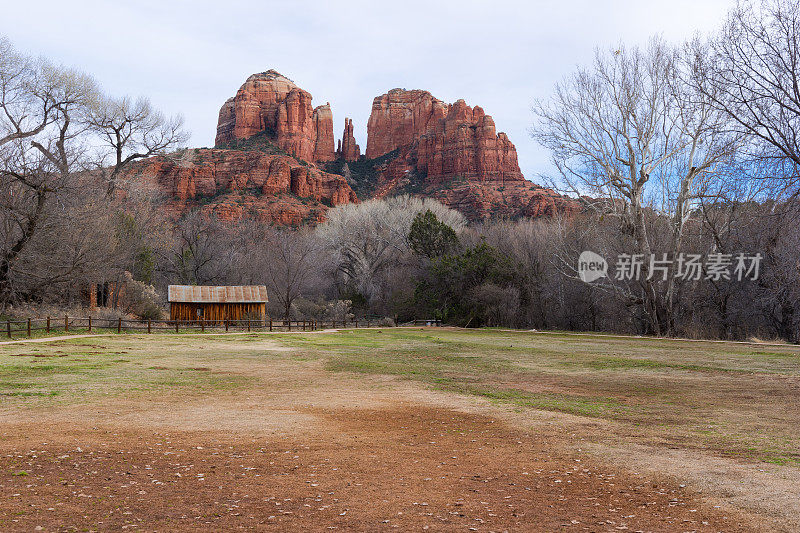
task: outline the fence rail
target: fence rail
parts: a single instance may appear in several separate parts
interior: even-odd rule
[[[219,332],[240,331],[244,332],[259,331],[281,332],[286,331],[314,331],[322,329],[377,327],[386,323],[381,319],[344,320],[340,321],[332,320],[319,321],[315,320],[275,320],[271,319],[255,320],[149,320],[114,318],[79,317],[49,317],[43,318],[31,318],[20,320],[6,320],[3,326],[5,335],[12,339],[15,333],[21,333],[30,338],[36,332],[43,331],[48,334],[61,331],[67,333],[81,331],[116,331],[117,333],[140,332],[152,333],[157,332],[201,332],[210,331]]]

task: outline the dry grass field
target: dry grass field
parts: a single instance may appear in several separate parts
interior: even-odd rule
[[[421,329],[400,328],[291,334],[171,335],[115,335],[0,346],[0,531],[220,531],[225,530],[408,531],[800,531],[800,349],[790,346],[701,342],[493,330]]]

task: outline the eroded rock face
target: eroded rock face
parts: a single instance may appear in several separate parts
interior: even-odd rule
[[[481,107],[470,108],[462,99],[451,105],[445,118],[436,122],[432,131],[428,131],[419,137],[417,148],[417,169],[433,181],[460,177],[482,181],[518,181],[524,179],[519,167],[515,148],[504,132],[496,133],[494,121],[491,116],[485,114]]]
[[[519,168],[515,147],[504,133],[497,133],[493,119],[479,107],[471,108],[462,99],[452,104],[446,104],[426,91],[394,89],[374,99],[368,126],[368,142],[366,156],[373,159],[398,149],[406,160],[412,161],[417,171],[427,176],[428,180],[439,181],[457,177],[470,180],[489,181],[511,181],[524,179]]]
[[[305,161],[329,161],[334,159],[334,143],[332,113],[329,105],[312,108],[312,95],[295,85],[292,81],[273,70],[249,76],[233,98],[227,100],[220,109],[216,140],[217,146],[222,146],[237,140],[247,139],[260,132],[266,132],[281,149]]]
[[[342,138],[339,142],[337,150],[337,156],[349,162],[357,160],[360,156],[360,147],[356,143],[353,131],[353,123],[351,119],[345,117],[345,124]]]
[[[374,98],[367,128],[368,134],[366,153],[367,159],[373,159],[398,149],[410,146],[419,136],[433,129],[437,121],[443,119],[447,113],[447,104],[435,98],[428,91],[418,90],[391,89],[388,93]]]
[[[367,159],[397,153],[378,167],[380,182],[374,191],[377,197],[407,192],[422,196],[435,198],[442,203],[460,211],[469,219],[475,221],[497,218],[535,217],[577,212],[581,207],[579,202],[525,180],[520,170],[515,147],[505,133],[497,133],[494,121],[481,107],[469,107],[463,99],[448,105],[426,91],[395,89],[374,99],[368,127]]]
[[[581,203],[525,180],[519,168],[515,147],[504,133],[497,133],[493,119],[477,106],[469,107],[463,99],[449,105],[423,90],[394,89],[374,99],[367,129],[366,165],[358,164],[359,178],[351,178],[349,165],[340,165],[346,177],[321,171],[316,164],[341,159],[350,163],[359,160],[361,150],[355,141],[353,121],[346,117],[342,138],[334,151],[333,120],[330,104],[312,108],[312,95],[272,69],[249,77],[234,97],[227,100],[220,109],[216,142],[226,149],[190,150],[178,159],[159,157],[140,162],[131,170],[156,181],[169,200],[168,207],[178,214],[196,206],[223,219],[253,218],[283,225],[321,222],[328,207],[358,201],[347,179],[353,179],[370,198],[405,193],[434,198],[476,221],[494,218],[534,217],[576,212],[581,209]]]
[[[283,225],[322,221],[328,207],[359,201],[343,176],[323,172],[314,167],[302,165],[295,158],[261,152],[217,149],[190,149],[181,157],[153,157],[134,165],[130,172],[135,177],[153,180],[165,194],[169,209],[178,214],[199,206],[225,220],[247,217]]]
[[[334,146],[333,117],[330,103],[326,103],[325,105],[315,108],[312,115],[314,124],[314,128],[316,136],[314,145],[315,149],[312,160],[318,162],[325,162],[334,160],[335,156],[334,151]]]
[[[538,186],[526,180],[507,182],[503,185],[498,186],[498,182],[490,181],[466,181],[442,188],[430,188],[425,195],[436,199],[445,205],[460,211],[471,221],[480,221],[492,219],[514,219],[522,217],[538,218],[543,216],[568,215],[579,213],[581,209],[581,203],[569,197],[560,195],[552,190]]]

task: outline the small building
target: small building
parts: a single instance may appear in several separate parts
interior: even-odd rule
[[[264,320],[266,313],[266,305],[268,301],[266,287],[262,285],[254,286],[204,286],[170,285],[168,289],[168,299],[170,306],[170,320],[202,320],[210,322],[220,322],[226,320]]]

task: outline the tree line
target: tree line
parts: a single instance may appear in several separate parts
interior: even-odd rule
[[[720,31],[707,38],[699,36],[675,46],[656,36],[644,47],[620,45],[606,51],[598,49],[592,64],[581,68],[557,84],[552,98],[535,102],[532,137],[550,150],[555,174],[551,180],[556,186],[583,197],[597,224],[612,231],[598,241],[600,229],[588,231],[596,251],[612,257],[622,253],[639,257],[679,258],[691,251],[726,257],[745,252],[764,255],[764,275],[754,283],[731,285],[727,279],[685,280],[673,275],[664,280],[652,275],[652,262],[645,261],[641,278],[628,283],[600,282],[595,289],[630,308],[643,332],[667,336],[684,332],[687,322],[709,319],[718,336],[741,336],[735,314],[753,311],[768,318],[772,331],[784,338],[797,341],[796,286],[798,263],[795,230],[797,225],[798,129],[800,125],[800,85],[797,71],[800,58],[800,5],[794,0],[739,1],[729,13]],[[687,306],[696,294],[708,297]]]
[[[552,170],[540,179],[582,200],[583,212],[566,218],[499,220],[469,225],[461,214],[431,200],[402,196],[330,209],[325,224],[284,230],[253,221],[226,222],[192,211],[176,220],[162,210],[160,192],[124,176],[126,167],[138,159],[172,152],[186,140],[179,117],[165,117],[143,99],[108,97],[90,76],[17,53],[7,40],[0,44],[0,311],[25,303],[75,303],[89,280],[126,281],[163,292],[168,284],[268,284],[272,316],[313,319],[379,314],[399,321],[434,317],[456,325],[581,330],[738,339],[759,336],[797,341],[800,317],[800,229],[797,199],[800,117],[800,6],[787,0],[737,2],[717,33],[676,45],[654,36],[645,46],[620,45],[596,52],[594,60],[559,82],[550,97],[534,102],[531,136],[552,153]],[[579,258],[588,249],[609,262],[609,274],[589,283],[580,279]],[[759,256],[758,275],[738,279],[733,264],[742,255]],[[636,264],[637,276],[614,276],[611,270],[622,257]],[[667,263],[679,271],[696,265],[698,275],[686,276],[662,266]],[[155,313],[153,305],[131,304],[137,312]],[[719,260],[730,268],[721,275]]]

